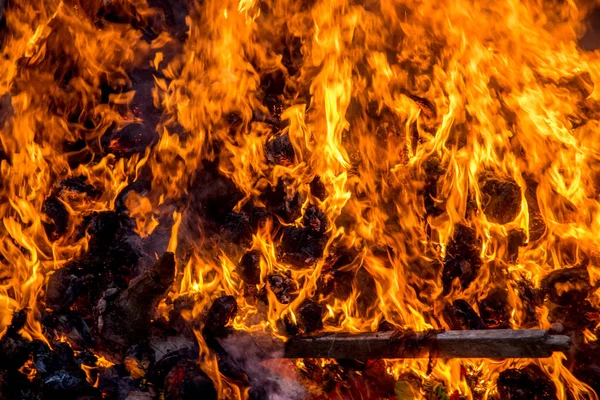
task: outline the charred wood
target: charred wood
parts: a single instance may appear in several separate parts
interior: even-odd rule
[[[453,280],[458,278],[462,289],[467,288],[473,281],[476,277],[482,264],[480,256],[480,248],[481,242],[477,237],[474,229],[465,225],[459,224],[455,226],[454,234],[448,245],[442,275],[442,281],[444,293],[449,293]]]
[[[205,334],[217,336],[223,331],[228,323],[234,318],[237,313],[237,302],[233,296],[223,296],[218,298],[214,301],[209,309],[204,323],[203,332]]]
[[[183,360],[176,364],[167,375],[164,382],[164,388],[165,400],[189,400],[204,399],[208,400],[217,399],[217,394],[212,381],[201,369],[196,362],[188,360]]]
[[[244,254],[241,259],[238,265],[237,269],[238,273],[244,282],[248,283],[246,284],[256,285],[260,283],[260,277],[261,269],[260,271],[261,252],[253,250]]]
[[[251,246],[253,232],[249,217],[242,213],[232,212],[225,217],[223,222],[220,226],[220,233],[223,240],[229,243],[236,243],[242,248]]]
[[[190,201],[190,207],[195,214],[216,224],[222,224],[238,202],[244,197],[243,195],[232,181],[219,173],[217,164],[212,163],[207,163],[204,168],[198,175],[192,185],[192,195]]]
[[[500,373],[500,375],[497,381],[498,389],[502,399],[527,400],[551,400],[556,398],[556,386],[538,366],[531,364],[522,369],[508,369]]]
[[[443,205],[439,202],[437,194],[437,185],[440,178],[445,172],[440,160],[436,157],[429,157],[424,163],[422,168],[423,168],[425,175],[425,186],[423,190],[423,198],[426,215],[437,216],[441,215],[445,211]]]
[[[322,320],[325,313],[324,307],[317,303],[313,301],[309,300],[305,300],[299,307],[297,311],[299,315],[300,326],[305,333],[310,333],[319,330],[323,329],[323,324]]]
[[[315,176],[311,182],[310,183],[310,188],[311,194],[320,200],[323,201],[328,195],[327,189],[321,180],[319,176]]]
[[[167,290],[173,282],[175,269],[175,262],[173,253],[165,253],[150,270],[143,273],[131,281],[128,287],[119,294],[115,294],[113,298],[103,299],[99,304],[98,330],[103,338],[110,343],[122,346],[130,346],[143,338],[148,334],[154,309]]]
[[[266,205],[267,211],[276,215],[282,219],[285,223],[291,223],[301,215],[302,199],[299,194],[295,190],[288,191],[288,183],[283,179],[279,179],[276,186],[269,185],[260,196],[260,198]]]
[[[519,229],[520,230],[513,230],[509,231],[507,239],[507,243],[506,258],[509,263],[514,263],[517,261],[519,253],[519,248],[525,246],[527,238],[525,232]]]
[[[538,292],[531,282],[523,278],[523,279],[517,282],[517,294],[521,300],[524,310],[523,317],[524,315],[523,325],[527,327],[534,327],[537,323],[537,319],[536,308],[541,304]]]
[[[559,269],[552,272],[542,279],[541,285],[542,293],[548,296],[551,301],[561,306],[577,306],[582,304],[588,296],[591,288],[590,281],[590,277],[586,266],[580,266],[578,267]]]
[[[276,297],[278,302],[282,304],[288,304],[296,298],[298,294],[298,287],[296,283],[290,277],[285,275],[274,274],[268,276],[267,280],[269,288],[273,293]]]
[[[482,202],[483,210],[488,219],[499,224],[505,224],[513,220],[518,215],[521,205],[521,190],[518,184],[511,178],[487,177],[483,177],[479,184],[482,197]]]
[[[294,163],[295,155],[294,149],[287,133],[276,137],[266,143],[265,148],[265,153],[268,161],[272,164],[278,164],[286,166],[290,166]]]
[[[46,306],[54,310],[64,310],[70,307],[75,301],[80,294],[83,288],[84,280],[81,276],[81,271],[79,271],[76,265],[71,264],[56,271],[49,277],[46,292]]]
[[[444,358],[547,358],[555,351],[567,351],[570,345],[569,336],[550,335],[545,330],[515,330],[499,329],[497,330],[430,332],[413,333],[389,332],[354,334],[325,334],[309,336],[295,336],[285,343],[285,358],[338,358],[367,359],[390,358],[425,358],[429,357]]]
[[[525,191],[525,197],[528,206],[529,222],[529,241],[536,241],[543,237],[546,231],[546,225],[540,209],[537,197],[537,189],[539,184],[532,175],[525,175],[524,177],[527,187]]]
[[[67,231],[69,224],[69,214],[64,204],[55,196],[49,196],[44,202],[42,206],[42,212],[47,217],[47,221],[44,221],[43,225],[47,236],[51,241],[55,241],[64,235]]]
[[[446,306],[443,313],[444,319],[451,329],[456,330],[469,330],[485,329],[486,326],[481,318],[473,308],[464,300],[459,299],[454,301],[451,305]]]
[[[510,311],[507,299],[507,291],[498,288],[491,291],[487,296],[479,302],[479,308],[481,317],[486,327],[492,329],[506,329],[510,327]]]
[[[17,370],[28,360],[30,352],[29,344],[19,333],[25,325],[27,317],[27,313],[24,310],[13,313],[12,321],[7,330],[0,340],[0,350],[3,356],[0,359],[0,371],[13,370]]]
[[[323,255],[324,250],[327,240],[325,236],[314,232],[312,228],[308,227],[289,227],[284,230],[281,244],[279,250],[280,258],[285,262],[296,268],[305,268],[310,266],[317,262]]]

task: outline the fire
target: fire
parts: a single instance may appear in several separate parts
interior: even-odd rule
[[[313,331],[302,323],[302,309],[308,306],[323,311],[314,331],[371,332],[385,327],[421,330],[454,328],[448,313],[466,303],[487,328],[550,328],[558,321],[584,344],[597,343],[600,270],[600,142],[595,135],[600,126],[600,53],[580,47],[591,2],[494,1],[338,0],[294,1],[190,0],[184,35],[167,28],[166,18],[150,0],[76,1],[8,2],[3,30],[0,87],[0,264],[0,332],[8,330],[14,311],[28,310],[21,336],[47,342],[40,315],[46,306],[47,279],[94,246],[90,219],[102,212],[119,210],[132,220],[141,242],[168,236],[162,249],[177,253],[176,278],[167,300],[159,306],[164,317],[177,299],[192,299],[194,306],[181,313],[187,321],[201,321],[212,302],[222,295],[235,296],[238,308],[232,328],[287,338],[290,330]],[[428,384],[469,399],[498,398],[497,382],[502,371],[533,365],[554,381],[558,399],[599,397],[572,372],[564,354],[542,360],[385,360],[385,372],[396,380],[420,384],[413,395],[423,397]],[[220,373],[217,361],[195,323],[204,371],[213,379],[222,398],[243,398],[248,392]],[[587,315],[590,325],[578,331],[569,320],[578,311]],[[250,251],[253,265],[244,270],[241,262]],[[128,365],[137,377],[144,374],[133,361]],[[299,360],[297,370],[310,369]]]

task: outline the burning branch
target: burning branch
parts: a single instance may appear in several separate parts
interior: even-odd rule
[[[570,337],[563,335],[549,335],[546,330],[520,330],[498,329],[497,330],[459,331],[449,331],[438,333],[422,332],[403,334],[395,332],[386,332],[351,334],[337,333],[294,337],[285,343],[284,358],[323,358],[367,360],[371,359],[416,358],[491,358],[495,359],[512,358],[543,358],[550,357],[554,351],[567,351],[570,346]]]

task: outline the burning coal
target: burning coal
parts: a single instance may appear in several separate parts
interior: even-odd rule
[[[600,391],[600,238],[600,91],[600,13],[594,1],[238,0],[0,0],[0,131],[0,397],[8,399],[514,399],[597,399]]]

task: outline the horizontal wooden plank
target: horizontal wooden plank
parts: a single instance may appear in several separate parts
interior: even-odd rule
[[[309,336],[296,336],[286,342],[283,357],[292,358],[375,359],[388,358],[425,358],[429,357],[444,358],[546,358],[556,351],[567,351],[570,345],[570,337],[561,335],[550,335],[544,330],[506,330],[451,331],[436,333],[421,332],[408,334],[402,334],[395,332],[384,332],[355,334],[331,333]]]

